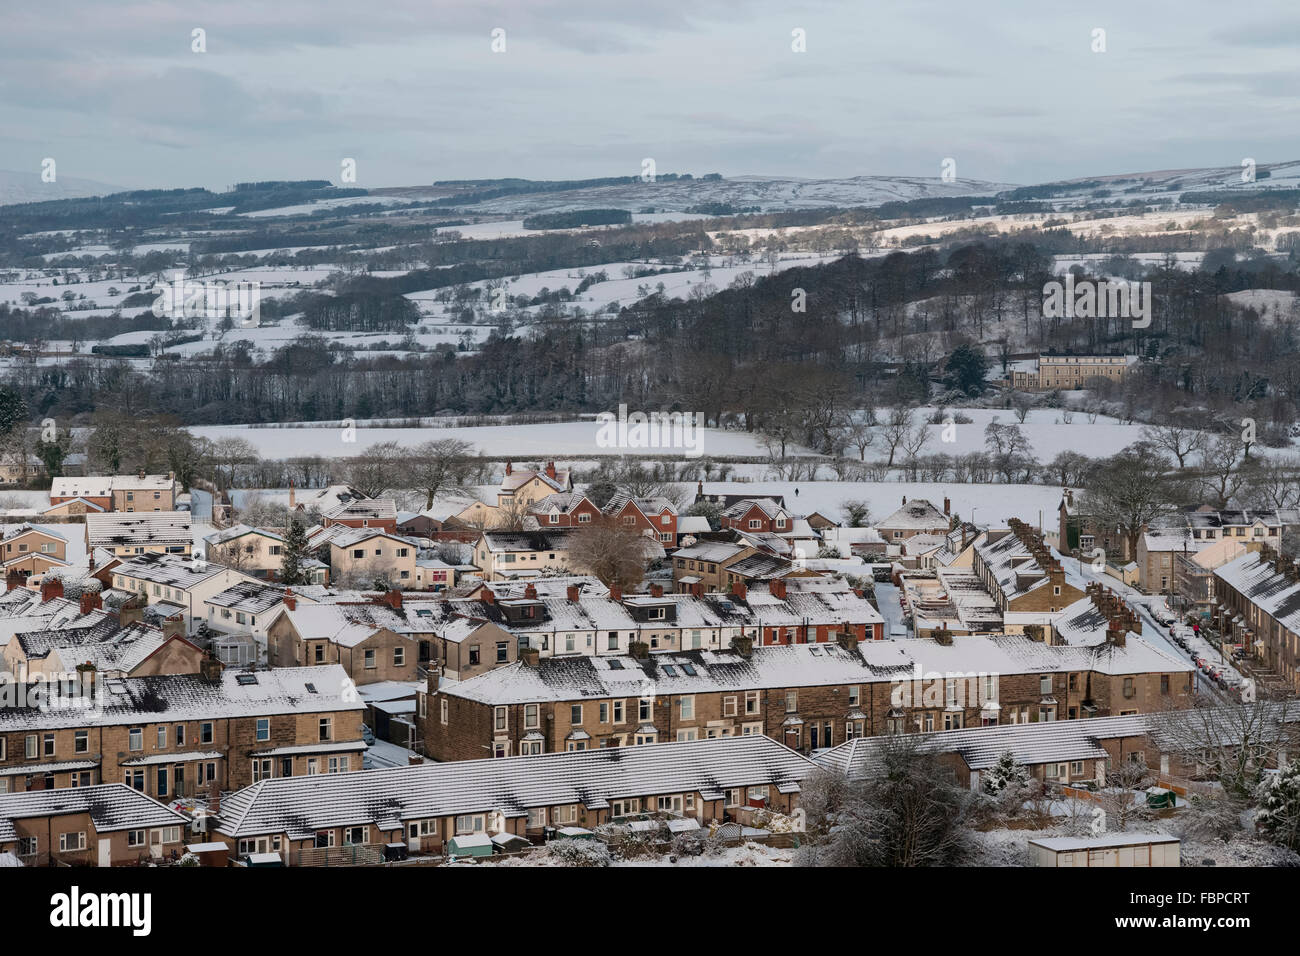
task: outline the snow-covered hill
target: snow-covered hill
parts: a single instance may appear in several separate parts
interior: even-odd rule
[[[91,180],[58,175],[55,182],[47,183],[42,181],[39,170],[24,172],[0,170],[0,206],[12,204],[105,195],[122,191],[122,187],[114,186]]]

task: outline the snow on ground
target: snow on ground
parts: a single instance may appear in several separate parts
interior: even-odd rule
[[[194,435],[215,439],[233,436],[249,440],[264,458],[281,458],[317,455],[328,457],[353,457],[373,443],[393,441],[407,448],[428,440],[450,438],[470,442],[476,451],[491,456],[511,456],[516,459],[553,460],[569,456],[621,454],[675,456],[683,454],[683,449],[601,447],[598,443],[600,425],[594,421],[520,425],[441,428],[357,428],[354,442],[344,442],[342,429],[335,423],[305,427],[271,428],[242,425],[203,426],[189,429]],[[705,429],[698,435],[704,455],[756,456],[764,453],[756,435],[741,431]]]
[[[763,844],[749,842],[742,845],[723,849],[715,853],[696,856],[644,855],[625,860],[616,858],[610,862],[613,867],[673,866],[678,867],[791,866],[796,850],[773,848]],[[565,865],[543,849],[518,856],[486,858],[472,865],[489,865],[515,867],[558,866]]]

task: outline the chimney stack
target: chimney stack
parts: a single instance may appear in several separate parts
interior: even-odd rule
[[[291,511],[296,508],[296,493],[292,477],[289,480],[289,491],[288,506]]]
[[[506,461],[505,468],[504,472],[506,476],[512,475],[513,470],[512,461]]]
[[[200,676],[202,680],[208,683],[220,683],[223,670],[223,665],[210,652],[200,661]]]
[[[747,635],[732,637],[731,647],[741,657],[748,659],[752,656],[753,646],[753,638]]]
[[[697,496],[703,496],[703,484],[701,479],[697,483]]]
[[[495,594],[490,587],[484,586],[482,589],[482,593],[480,599],[485,605],[494,605],[495,601]]]
[[[575,584],[571,584],[566,588],[567,600],[571,603],[576,603],[579,601],[580,593],[580,587]]]
[[[401,610],[403,605],[403,596],[401,591],[397,589],[391,589],[376,600],[376,603],[382,603],[387,605],[396,610]]]
[[[744,581],[738,579],[731,584],[731,594],[737,599],[743,601],[747,599],[747,587]]]
[[[769,581],[769,591],[772,596],[778,600],[784,601],[787,600],[787,587],[784,579],[777,578]]]
[[[296,610],[296,598],[291,588],[286,588],[284,592],[283,603],[286,609],[290,611]]]
[[[662,585],[657,583],[650,584],[650,596],[653,598],[662,598],[664,593]]]
[[[99,592],[93,592],[87,591],[82,593],[80,600],[80,614],[85,615],[102,608],[102,599]]]
[[[616,602],[621,602],[623,598],[621,586],[617,584],[611,584],[609,587],[609,600]]]
[[[221,804],[221,795],[219,787],[215,779],[210,782],[208,800],[210,816],[219,816]]]
[[[440,682],[440,668],[435,664],[429,668],[426,678],[426,693],[429,697],[437,694]]]
[[[945,496],[943,500],[943,511],[946,516],[950,515],[951,511],[951,505],[949,497]]]
[[[185,622],[182,614],[178,613],[170,616],[163,621],[162,630],[165,640],[177,636],[185,637]]]
[[[859,641],[857,634],[853,631],[851,624],[845,623],[842,629],[838,631],[836,639],[839,646],[848,651],[853,651],[857,649]]]
[[[524,598],[528,600],[536,600],[538,596],[537,590],[534,583],[528,583],[525,588],[524,593]]]
[[[540,659],[540,653],[538,648],[530,646],[520,648],[518,654],[520,662],[526,666],[535,669],[539,667]]]
[[[555,465],[553,461],[549,461],[546,463],[545,472],[546,476],[553,480],[556,479],[557,475]]]
[[[64,588],[62,580],[56,577],[54,578],[46,577],[42,580],[41,587],[41,598],[42,604],[57,598],[62,598],[64,594]]]

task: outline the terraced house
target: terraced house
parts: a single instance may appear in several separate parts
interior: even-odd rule
[[[68,705],[44,710],[27,696],[0,710],[0,788],[7,792],[78,787],[120,782],[160,799],[206,793],[210,787],[235,789],[263,779],[359,770],[365,745],[361,739],[363,704],[356,700],[342,668],[337,665],[264,671],[223,671],[215,660],[206,660],[200,674],[92,680],[93,695],[72,694]]]
[[[384,845],[404,842],[413,853],[441,853],[454,838],[512,835],[540,842],[548,827],[590,827],[643,813],[666,812],[708,823],[714,820],[748,822],[759,808],[790,814],[797,808],[801,782],[816,769],[812,762],[764,736],[661,744],[620,752],[563,752],[535,758],[489,759],[371,771],[317,780],[266,780],[225,799],[214,832],[234,853],[275,852],[290,865],[318,864],[338,848],[348,847],[346,858],[379,861]]]
[[[12,854],[22,866],[97,866],[136,865],[153,860],[181,855],[188,826],[188,818],[140,792],[117,782],[70,790],[44,790],[22,793],[0,794],[0,854]]]
[[[1272,548],[1266,547],[1258,551],[1249,551],[1213,571],[1215,599],[1213,607],[1225,643],[1240,643],[1250,656],[1278,675],[1292,691],[1300,691],[1300,571],[1295,564],[1283,558]]]
[[[1191,689],[1191,665],[1129,634],[1113,634],[1101,644],[1049,645],[1023,636],[954,638],[948,645],[926,640],[862,643],[844,634],[835,643],[756,647],[739,640],[730,650],[632,656],[540,658],[524,651],[520,661],[465,680],[443,682],[435,672],[417,701],[426,752],[438,760],[475,759],[485,748],[499,756],[646,744],[660,741],[765,734],[798,750],[814,750],[860,736],[1125,714],[1187,705]]]

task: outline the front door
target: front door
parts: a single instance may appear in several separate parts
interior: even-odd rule
[[[106,837],[100,837],[98,840],[98,867],[107,867],[111,865],[111,841]]]
[[[809,725],[809,746],[810,750],[816,750],[818,746],[819,731],[817,725]]]

